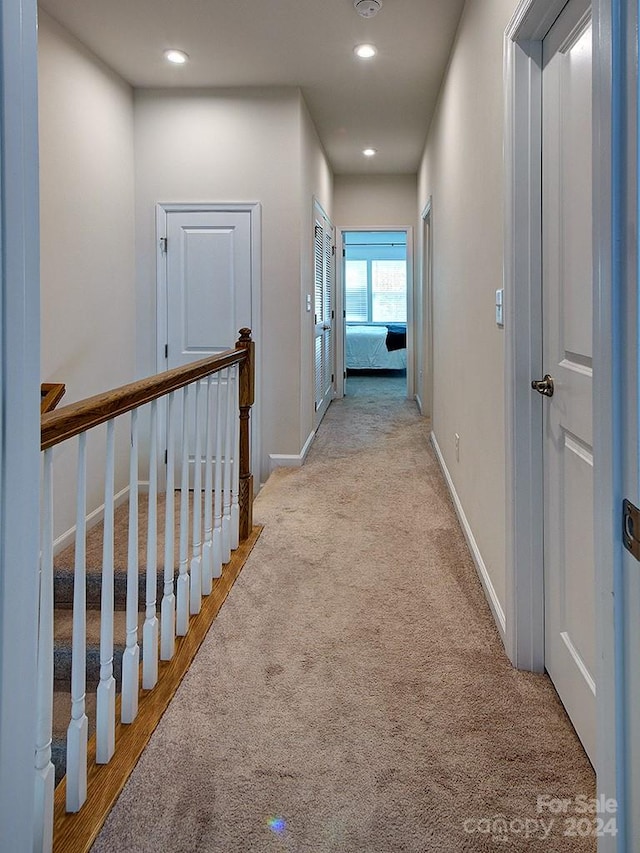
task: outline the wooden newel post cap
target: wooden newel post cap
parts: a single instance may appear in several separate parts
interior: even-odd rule
[[[251,342],[251,328],[242,328],[239,332],[240,337],[238,343],[247,343]]]

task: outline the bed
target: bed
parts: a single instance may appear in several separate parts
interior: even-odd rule
[[[406,369],[407,360],[406,341],[406,325],[402,324],[376,325],[356,325],[346,324],[346,368],[357,370],[399,370]]]

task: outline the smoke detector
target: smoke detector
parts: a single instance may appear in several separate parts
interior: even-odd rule
[[[354,7],[360,16],[367,18],[375,16],[382,7],[382,0],[354,0]]]

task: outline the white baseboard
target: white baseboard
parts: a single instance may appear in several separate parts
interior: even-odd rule
[[[300,467],[303,465],[312,443],[315,437],[315,429],[309,435],[300,453],[298,454],[269,454],[270,466],[270,472],[280,467]]]
[[[54,540],[53,547],[54,556],[56,555],[72,544],[75,539],[76,525],[74,525]],[[104,517],[104,504],[103,504],[87,515],[86,520],[87,531],[102,521]],[[128,499],[129,491],[129,484],[114,496],[114,510]],[[143,487],[141,483],[139,487],[142,493]]]
[[[478,546],[449,472],[434,433],[430,433],[431,442],[454,503],[454,506],[477,570],[478,575],[503,642],[506,642],[506,618]]]
[[[415,396],[415,400],[417,404],[420,414],[423,415],[424,413],[423,409],[423,405],[420,396],[416,392]]]

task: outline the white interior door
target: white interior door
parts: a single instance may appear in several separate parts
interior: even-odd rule
[[[254,300],[252,276],[252,220],[250,211],[200,209],[196,210],[177,209],[166,212],[166,249],[165,254],[166,294],[166,368],[170,369],[190,363],[233,347],[238,338],[239,329],[243,327],[253,328],[257,321],[253,309]],[[259,473],[259,458],[257,454],[257,443],[252,435],[252,464],[254,472]],[[201,393],[200,420],[205,418],[204,393]],[[192,398],[189,421],[191,434],[194,426]]]
[[[192,211],[172,211],[167,214],[167,323],[168,369],[186,364],[232,347],[238,338],[238,331],[242,326],[252,327],[250,214],[245,212]]]
[[[317,210],[314,231],[314,391],[315,397],[316,427],[320,422],[333,396],[335,377],[335,359],[334,334],[335,308],[334,304],[335,290],[335,252],[334,229],[326,217]]]
[[[592,36],[589,4],[582,0],[570,0],[543,42],[543,373],[553,376],[553,395],[544,401],[544,445],[545,665],[591,761],[595,763],[596,717],[595,694],[595,629],[593,523],[592,355]]]

